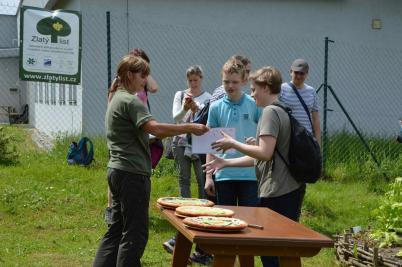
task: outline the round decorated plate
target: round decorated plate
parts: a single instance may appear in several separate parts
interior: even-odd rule
[[[215,207],[195,206],[182,206],[177,208],[176,209],[176,214],[180,217],[179,215],[187,217],[207,216],[224,217],[232,217],[234,214],[233,210]]]
[[[215,204],[211,201],[204,199],[191,198],[175,197],[162,197],[157,200],[157,203],[165,208],[174,209],[181,206],[205,206],[209,207],[214,205]]]
[[[198,230],[207,231],[229,232],[238,231],[242,230],[248,226],[248,223],[242,220],[234,218],[226,217],[198,216],[200,217],[188,217],[183,219],[183,223],[187,226]]]

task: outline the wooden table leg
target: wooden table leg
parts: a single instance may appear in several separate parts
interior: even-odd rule
[[[213,266],[214,267],[233,267],[234,265],[235,260],[236,256],[234,255],[214,255]]]
[[[244,255],[239,255],[240,266],[243,267],[254,267],[254,256]]]
[[[177,267],[186,267],[187,265],[191,250],[192,244],[189,240],[185,238],[186,237],[179,232],[178,233],[176,239],[175,247],[174,249],[172,266]]]
[[[279,262],[280,260],[280,267],[301,267],[301,261],[299,257],[280,257]]]

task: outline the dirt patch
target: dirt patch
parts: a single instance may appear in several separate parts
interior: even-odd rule
[[[32,140],[38,148],[46,151],[50,151],[54,146],[54,139],[50,136],[34,128],[30,129],[29,130]]]

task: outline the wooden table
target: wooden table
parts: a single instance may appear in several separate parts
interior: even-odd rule
[[[285,217],[267,208],[242,207],[228,206],[216,206],[231,209],[235,212],[234,217],[241,219],[251,224],[256,224],[264,226],[263,230],[249,227],[242,231],[237,233],[218,233],[193,230],[189,229],[182,223],[182,219],[174,215],[174,211],[166,209],[160,208],[162,214],[178,231],[173,257],[172,267],[186,267],[193,243],[197,244],[205,251],[214,255],[213,267],[232,267],[238,254],[241,267],[249,267],[254,266],[254,256],[279,256],[281,267],[301,267],[301,262],[300,257],[311,257],[315,255],[324,247],[333,247],[333,241],[327,237]]]

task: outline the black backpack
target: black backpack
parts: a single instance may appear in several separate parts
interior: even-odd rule
[[[291,130],[290,141],[287,161],[275,147],[275,150],[286,165],[289,168],[290,172],[296,181],[303,183],[314,183],[321,177],[322,161],[320,147],[318,143],[310,131],[309,131],[298,122],[291,114],[291,110],[282,106],[279,104],[272,104],[279,107],[286,111],[289,117]],[[312,122],[306,105],[297,91],[295,91],[307,113],[311,123]],[[291,84],[292,89],[297,90],[292,83]]]
[[[194,117],[192,121],[194,123],[198,123],[206,125],[208,120],[208,116],[210,104],[210,100],[209,100],[205,102],[205,104],[202,109],[197,112]]]

